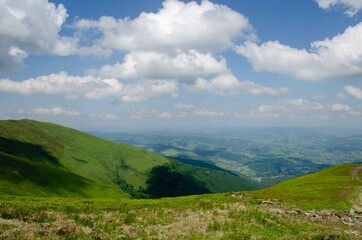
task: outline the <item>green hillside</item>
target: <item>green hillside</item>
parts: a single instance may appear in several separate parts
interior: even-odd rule
[[[25,196],[29,195],[36,196],[52,196],[75,197],[101,197],[106,196],[111,197],[128,196],[119,190],[109,187],[102,186],[93,181],[72,173],[60,167],[45,163],[32,161],[22,158],[0,153],[0,193],[12,195],[18,195]]]
[[[271,188],[259,191],[226,193],[155,199],[131,199],[123,198],[119,199],[99,198],[92,199],[76,198],[69,199],[61,198],[50,198],[7,196],[0,197],[0,238],[9,239],[276,239],[361,239],[362,235],[361,227],[362,221],[361,200],[362,194],[361,165],[346,164],[334,167],[318,173],[287,181]],[[164,171],[164,165],[159,170]]]
[[[362,165],[346,164],[333,167],[323,171],[283,182],[267,189],[247,192],[238,192],[155,199],[130,199],[126,197],[112,198],[127,195],[119,189],[121,185],[131,193],[140,186],[146,189],[141,193],[157,197],[196,193],[223,191],[254,188],[256,184],[224,171],[191,166],[150,153],[142,149],[112,142],[53,124],[24,120],[22,121],[0,121],[0,234],[0,238],[9,239],[360,239],[362,235],[360,227],[362,223]],[[149,159],[153,163],[147,168],[138,167]],[[133,179],[138,174],[145,177],[133,183]],[[101,151],[105,149],[112,153],[103,156]],[[87,168],[95,174],[87,173]]]
[[[267,198],[278,199],[305,209],[350,209],[359,197],[360,198],[359,194],[362,194],[362,172],[361,165],[353,164],[342,164],[322,171],[282,182],[269,188],[253,192],[253,196]]]
[[[48,196],[63,196],[106,197],[127,196],[122,189],[133,195],[141,189],[147,190],[149,183],[150,173],[153,168],[170,164],[170,160],[144,149],[96,137],[89,134],[55,124],[28,120],[18,120],[0,121],[0,193],[23,195]],[[172,171],[186,176],[188,180],[199,185],[204,190],[188,193],[205,193],[238,190],[255,189],[256,184],[247,179],[222,172],[212,170],[208,171],[209,175],[200,177],[200,169],[189,166],[183,166],[189,169],[188,173],[173,169]],[[220,183],[215,187],[211,187],[216,180]],[[220,179],[220,174],[226,177]]]

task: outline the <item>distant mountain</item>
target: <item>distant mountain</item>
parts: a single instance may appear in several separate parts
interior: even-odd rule
[[[328,167],[344,163],[355,163],[362,162],[362,134],[359,130],[352,131],[344,129],[316,128],[252,128],[248,129],[234,129],[234,131],[185,132],[157,131],[140,133],[114,132],[94,132],[94,134],[112,140],[126,143],[145,148],[161,155],[199,166],[212,165],[216,168],[228,170],[239,175],[255,179],[265,186],[269,186],[282,181],[322,170]]]
[[[44,196],[89,197],[126,197],[130,195],[137,197],[156,197],[186,195],[191,194],[254,189],[258,187],[255,183],[248,179],[239,177],[224,171],[202,168],[175,162],[171,160],[141,148],[114,142],[79,131],[50,123],[40,122],[29,120],[9,120],[0,122],[0,194]]]

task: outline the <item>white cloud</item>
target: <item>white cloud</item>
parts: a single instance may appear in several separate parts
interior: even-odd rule
[[[159,114],[158,117],[159,118],[171,118],[172,116],[172,114],[168,112],[163,112]]]
[[[336,97],[337,95],[337,98],[342,99],[346,99],[346,95],[343,93],[337,93]]]
[[[302,98],[297,98],[299,99],[288,99],[280,102],[280,106],[282,110],[285,110],[290,111],[298,109],[301,110],[322,110],[326,108],[320,103],[316,101],[311,102]]]
[[[11,56],[13,60],[16,64],[21,65],[23,64],[23,60],[28,57],[28,54],[24,51],[16,47],[13,46],[9,48],[8,51],[9,56]]]
[[[186,3],[176,0],[163,1],[163,6],[157,13],[141,13],[136,19],[118,19],[103,16],[98,20],[90,20],[82,19],[76,22],[75,27],[80,30],[80,34],[89,30],[99,32],[101,37],[94,42],[102,49],[112,49],[118,51],[125,51],[126,54],[122,61],[112,65],[104,65],[99,70],[93,69],[86,71],[87,74],[121,79],[125,78],[174,79],[185,81],[190,81],[196,77],[205,77],[210,75],[225,74],[229,72],[225,59],[217,54],[233,46],[236,39],[255,39],[255,35],[249,21],[241,14],[223,5],[213,3],[209,1],[198,3],[194,1]]]
[[[98,70],[88,70],[87,73],[93,75],[97,75],[103,77],[109,77],[122,79],[123,78],[150,78],[154,79],[163,78],[192,78],[195,76],[206,76],[212,74],[216,74],[225,73],[229,71],[226,64],[226,61],[223,57],[218,60],[209,53],[204,54],[195,50],[190,50],[186,52],[178,51],[174,54],[151,51],[147,52],[132,52],[126,55],[122,63],[117,63],[113,65],[104,65]]]
[[[230,74],[226,74],[217,76],[209,81],[205,79],[201,78],[197,78],[196,83],[193,85],[188,87],[190,91],[207,91],[219,95],[234,95],[241,94],[262,95],[262,94],[275,95],[284,94],[289,92],[289,89],[285,88],[273,88],[262,86],[250,81],[239,81],[234,75]]]
[[[223,112],[218,112],[210,111],[203,109],[198,109],[193,111],[193,115],[200,116],[207,116],[212,117],[223,116],[226,114]]]
[[[357,87],[350,86],[346,86],[345,88],[344,86],[344,89],[346,92],[348,94],[359,100],[362,100],[362,89]]]
[[[76,23],[76,27],[81,30],[96,29],[101,33],[101,37],[98,41],[98,44],[105,48],[110,48],[123,51],[153,51],[156,49],[160,49],[164,51],[173,51],[177,49],[185,51],[196,49],[206,52],[213,51],[219,51],[227,48],[233,46],[233,40],[238,37],[243,37],[254,38],[253,30],[246,17],[239,13],[223,5],[215,4],[209,1],[203,1],[199,4],[194,1],[187,3],[175,0],[163,1],[163,7],[156,13],[141,13],[136,19],[116,19],[112,17],[104,16],[97,20],[91,20],[81,19]]]
[[[125,85],[123,93],[123,96],[121,96],[121,99],[126,102],[139,102],[144,101],[151,98],[155,98],[165,96],[169,96],[176,97],[178,90],[178,85],[177,81],[173,80],[148,80],[133,84]]]
[[[256,71],[265,71],[276,72],[289,75],[301,79],[317,81],[322,80],[350,78],[351,77],[362,76],[362,22],[352,27],[348,27],[345,32],[332,38],[313,42],[309,51],[304,49],[298,49],[282,44],[277,41],[272,41],[266,42],[259,46],[253,42],[248,42],[243,45],[236,47],[236,51],[248,60]]]
[[[349,105],[340,103],[333,103],[335,104],[331,105],[331,109],[334,111],[350,111],[351,109]]]
[[[80,96],[90,99],[96,99],[116,97],[128,102],[143,101],[150,98],[165,96],[169,95],[176,96],[178,89],[178,85],[176,81],[172,80],[146,80],[132,84],[124,84],[113,78],[98,78],[91,76],[73,76],[69,75],[65,72],[60,72],[60,73],[28,79],[21,82],[14,81],[7,79],[0,79],[0,92],[9,92],[21,94],[33,94],[38,93],[58,95],[63,95],[68,99],[75,99]]]
[[[0,0],[0,68],[11,68],[23,64],[23,60],[30,55],[50,55],[65,56],[78,54],[79,55],[87,55],[106,56],[111,54],[111,50],[103,48],[99,45],[89,46],[80,46],[80,38],[73,36],[61,36],[60,32],[68,16],[67,11],[63,4],[55,4],[46,0]]]
[[[346,14],[351,17],[353,17],[356,13],[362,9],[362,0],[315,0],[321,8],[325,9],[329,9],[334,7],[337,6],[341,6],[345,8],[346,8],[345,14]]]
[[[131,108],[132,109],[128,109],[128,117],[131,119],[156,119],[167,119],[184,118],[188,116],[188,114],[184,112],[174,112],[159,110],[136,109]]]
[[[69,54],[76,46],[76,40],[59,36],[59,32],[67,16],[66,10],[62,4],[56,5],[45,0],[14,0],[10,1],[2,0],[0,2],[0,63],[0,67],[8,67],[12,64],[22,64],[22,61],[30,54],[49,54],[62,55]]]
[[[262,105],[255,109],[252,109],[249,113],[249,117],[257,119],[263,119],[276,118],[280,118],[280,114],[276,112],[275,113],[272,105]]]
[[[173,105],[177,108],[182,109],[193,109],[197,107],[198,106],[196,106],[192,104],[176,103],[178,104]]]
[[[32,113],[36,115],[54,116],[60,116],[58,115],[69,116],[79,116],[80,114],[80,113],[76,111],[72,111],[66,110],[61,107],[54,107],[50,108],[39,108],[32,110]]]
[[[28,79],[21,82],[14,81],[7,79],[0,79],[0,91],[5,92],[9,92],[21,94],[32,94],[37,93],[52,94],[56,94],[75,97],[80,95],[89,98],[100,98],[108,96],[116,96],[122,89],[124,86],[115,79],[103,79],[90,76],[83,77],[79,76],[73,76],[69,75],[65,72],[59,72],[61,73],[47,75]]]
[[[94,114],[90,114],[89,117],[92,118],[98,119],[109,120],[115,120],[119,118],[116,115],[108,113],[97,114],[93,113]]]
[[[336,111],[344,111],[352,115],[361,115],[362,113],[358,112],[353,110],[349,105],[340,103],[335,103],[331,105],[331,110]]]
[[[293,114],[303,112],[312,112],[324,110],[326,108],[322,104],[317,101],[309,101],[302,98],[296,99],[283,99],[269,102],[269,103],[261,105],[257,108],[253,109],[248,113],[251,118],[278,118],[282,116],[282,114]]]

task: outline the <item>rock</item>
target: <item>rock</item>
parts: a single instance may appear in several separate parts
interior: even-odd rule
[[[355,217],[357,214],[357,212],[353,209],[352,209],[349,211],[349,215]]]
[[[268,200],[264,200],[266,201],[262,201],[262,204],[273,205],[277,205],[278,203]]]
[[[322,218],[320,214],[316,212],[312,211],[308,211],[310,212],[305,212],[305,215],[309,217],[309,219],[313,221],[318,220],[322,220]]]
[[[289,214],[298,215],[302,213],[302,211],[300,210],[296,210],[294,209],[286,212]]]
[[[240,193],[232,193],[228,196],[235,198],[238,198],[242,199],[243,197],[244,196]]]
[[[342,221],[343,224],[350,226],[354,226],[355,225],[352,219],[352,218],[345,216],[347,217],[342,217],[341,221]]]
[[[275,208],[272,208],[268,209],[271,213],[280,215],[285,214],[285,211],[280,209]]]
[[[355,230],[345,230],[344,233],[350,235],[359,236],[360,235],[359,231]]]
[[[336,211],[332,210],[323,210],[319,212],[319,214],[325,216],[325,217],[332,216],[336,216]]]

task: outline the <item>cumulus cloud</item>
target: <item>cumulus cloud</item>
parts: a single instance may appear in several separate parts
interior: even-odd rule
[[[362,100],[362,89],[357,87],[350,86],[346,86],[345,88],[344,86],[344,89],[346,92],[348,94],[359,100]]]
[[[198,106],[196,106],[192,104],[176,103],[178,104],[173,105],[177,108],[182,109],[193,109],[197,107]]]
[[[109,120],[115,120],[119,118],[115,115],[110,113],[103,113],[99,114],[93,113],[94,114],[90,114],[89,117],[92,118],[96,119]]]
[[[335,103],[331,105],[331,110],[336,111],[343,111],[348,113],[352,115],[361,115],[362,113],[358,112],[359,111],[354,111],[348,104],[336,103]]]
[[[12,64],[21,64],[23,60],[30,54],[64,54],[68,53],[75,48],[75,41],[65,37],[59,36],[59,32],[67,16],[66,10],[62,4],[56,5],[45,0],[29,0],[25,1],[19,0],[6,1],[2,0],[0,4],[0,67],[6,67]]]
[[[102,48],[127,52],[122,61],[112,65],[106,65],[98,69],[87,70],[87,74],[105,77],[124,78],[167,78],[187,80],[210,75],[225,74],[229,72],[225,59],[217,54],[233,46],[236,39],[256,39],[253,29],[246,17],[226,6],[206,1],[199,3],[195,1],[186,3],[176,0],[163,1],[163,7],[156,13],[141,13],[136,19],[118,19],[103,16],[98,20],[81,19],[74,24],[81,34],[90,30],[99,32],[100,37],[96,40],[96,44]]]
[[[76,23],[76,27],[81,30],[86,31],[90,29],[98,30],[102,37],[97,41],[102,47],[125,51],[152,51],[155,49],[162,49],[166,51],[173,51],[177,49],[183,50],[198,49],[205,52],[212,51],[219,51],[232,46],[234,38],[241,37],[253,38],[254,36],[252,27],[246,17],[239,13],[223,5],[213,3],[209,1],[203,1],[199,4],[194,1],[187,3],[176,0],[163,1],[163,6],[157,13],[141,13],[136,19],[116,19],[112,17],[104,16],[97,20],[91,20],[81,19]]]
[[[305,99],[301,98],[297,98],[299,99],[287,99],[280,101],[275,101],[281,110],[285,111],[304,110],[322,110],[326,108],[322,105],[322,104],[317,101],[309,101]]]
[[[321,8],[326,9],[330,9],[337,6],[341,6],[346,9],[345,14],[346,14],[351,17],[353,17],[356,13],[362,9],[362,0],[315,0]]]
[[[126,55],[122,63],[117,63],[113,65],[104,65],[98,70],[95,69],[87,71],[87,74],[96,75],[104,77],[110,77],[122,79],[123,78],[191,78],[195,76],[206,76],[210,74],[216,74],[225,73],[229,71],[226,64],[226,60],[223,58],[217,59],[209,53],[204,54],[195,50],[190,50],[186,52],[178,51],[174,54],[151,51],[147,52],[132,52]]]
[[[113,78],[99,78],[91,76],[72,76],[64,72],[29,79],[19,82],[8,79],[0,79],[0,92],[8,92],[22,94],[33,94],[37,93],[59,95],[63,95],[68,99],[75,99],[79,96],[90,99],[96,99],[116,97],[128,102],[136,102],[145,100],[151,98],[169,95],[176,96],[178,89],[178,85],[176,81],[170,80],[145,80],[137,83],[129,84],[124,84]]]
[[[123,84],[119,83],[116,79],[103,79],[90,76],[83,77],[81,76],[74,76],[68,75],[68,73],[63,71],[59,73],[42,76],[36,78],[32,78],[19,82],[6,79],[0,79],[0,91],[5,92],[9,92],[21,94],[31,94],[38,93],[64,95],[66,96],[71,95],[76,96],[80,95],[89,98],[102,98],[108,96],[116,96],[123,88]]]
[[[193,111],[193,115],[200,116],[206,116],[211,117],[224,116],[225,114],[224,112],[220,112],[210,111],[203,109],[197,109]]]
[[[335,104],[331,105],[331,109],[334,111],[350,111],[351,109],[349,105],[340,103],[333,103]]]
[[[159,97],[168,96],[176,97],[178,90],[178,85],[177,81],[173,80],[147,80],[134,84],[125,85],[123,93],[121,99],[126,102],[139,102],[147,100],[147,99]]]
[[[23,64],[23,60],[30,55],[50,55],[65,56],[78,54],[79,55],[94,55],[99,56],[110,55],[111,51],[98,45],[90,46],[80,46],[80,38],[73,36],[63,36],[59,34],[68,16],[67,11],[63,4],[55,4],[46,0],[13,0],[9,1],[5,0],[0,0],[0,69],[11,68]]]
[[[114,17],[102,17],[97,20],[80,19],[74,25],[83,35],[90,31],[95,31],[99,33],[99,38],[95,40],[96,45],[103,49],[111,49],[117,51],[122,51],[126,53],[122,61],[112,65],[105,65],[97,69],[90,69],[86,71],[86,75],[92,75],[104,78],[131,79],[172,79],[171,85],[175,86],[175,81],[189,84],[197,78],[203,78],[230,73],[227,66],[226,59],[220,56],[220,52],[234,46],[236,39],[243,39],[256,40],[254,30],[246,17],[239,13],[223,5],[205,1],[198,3],[194,1],[186,3],[178,0],[163,1],[162,7],[158,12],[152,13],[143,12],[136,18],[115,19]]]
[[[264,104],[254,109],[249,112],[249,116],[253,118],[279,118],[282,114],[289,113],[298,113],[303,112],[320,111],[325,109],[324,105],[323,105],[317,101],[309,101],[305,99],[301,98],[295,99],[281,99]]]
[[[192,91],[205,91],[213,93],[219,95],[232,95],[243,94],[260,95],[264,94],[271,95],[276,95],[288,93],[290,89],[284,88],[272,88],[259,85],[253,82],[247,81],[239,81],[234,75],[230,74],[223,74],[225,75],[220,75],[208,81],[208,80],[202,78],[198,78],[194,84],[188,88]]]
[[[274,112],[273,106],[269,105],[262,105],[257,108],[250,111],[249,113],[249,117],[259,119],[277,118],[280,118],[280,114],[276,112]]]
[[[236,47],[236,51],[248,60],[256,71],[265,71],[276,72],[289,75],[300,79],[316,81],[334,79],[341,79],[353,77],[362,76],[362,23],[347,28],[344,33],[338,35],[332,38],[313,42],[310,50],[298,49],[282,44],[277,41],[272,41],[266,42],[259,46],[253,42],[247,42],[243,45]]]
[[[16,64],[21,65],[23,64],[23,60],[28,57],[28,53],[16,47],[13,46],[9,48],[8,51],[9,56],[11,57]]]
[[[76,55],[86,55],[107,56],[111,55],[113,50],[126,52],[130,54],[123,63],[128,65],[128,61],[140,61],[140,75],[162,57],[160,67],[170,63],[177,70],[183,69],[190,74],[190,72],[217,71],[225,71],[225,61],[214,59],[213,54],[234,46],[234,39],[256,39],[254,32],[247,18],[241,14],[223,5],[205,1],[198,3],[194,1],[186,3],[176,0],[164,1],[162,7],[158,12],[142,13],[137,17],[133,19],[128,18],[118,19],[108,16],[103,16],[97,20],[78,19],[72,26],[73,36],[64,36],[60,33],[68,16],[67,11],[63,4],[55,4],[46,0],[14,0],[10,1],[2,0],[0,11],[0,68],[6,68],[22,64],[24,59],[31,55],[56,55],[61,56]],[[149,55],[149,61],[143,62],[139,60],[145,55]],[[190,62],[190,66],[183,68],[182,64],[188,65]]]
[[[68,116],[79,116],[80,114],[79,112],[75,111],[71,111],[64,109],[61,107],[54,107],[50,108],[39,108],[32,110],[32,113],[36,115],[53,116],[61,116],[59,115]]]
[[[162,118],[164,119],[167,118],[165,119],[170,118],[172,117],[172,114],[168,112],[161,112],[157,117],[158,118]]]

